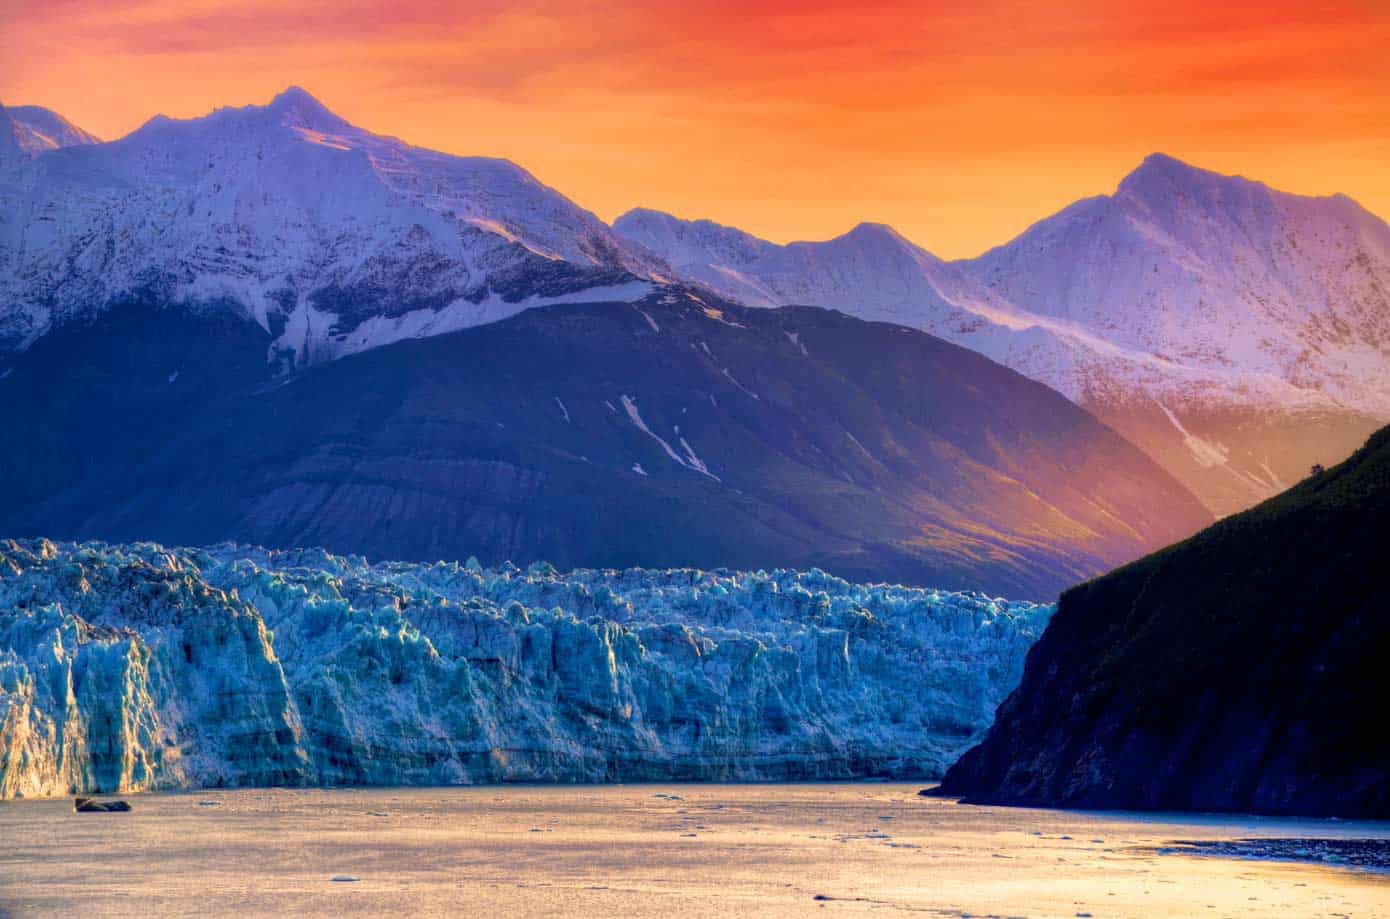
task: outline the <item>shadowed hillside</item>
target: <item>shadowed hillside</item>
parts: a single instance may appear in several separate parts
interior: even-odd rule
[[[669,288],[635,304],[597,303],[539,309],[467,331],[382,347],[286,377],[275,377],[264,359],[271,335],[230,315],[134,304],[45,337],[18,358],[1,384],[11,445],[0,456],[0,533],[67,538],[152,539],[196,545],[230,539],[274,545],[315,545],[382,558],[548,561],[559,566],[821,567],[840,575],[1040,598],[1197,529],[1210,519],[1191,495],[1126,441],[1053,391],[974,353],[913,330],[816,309],[748,310]]]
[[[1390,516],[1390,431],[1389,427],[1375,434],[1351,459],[1242,514],[1226,519],[1188,540],[1063,594],[1056,616],[1029,658],[1022,683],[1001,707],[990,734],[950,769],[939,791],[975,802],[1081,807],[1233,811],[1390,818],[1390,734],[1376,725],[1374,688],[1381,684],[1390,649],[1390,620],[1385,613],[1390,580],[1381,532]]]

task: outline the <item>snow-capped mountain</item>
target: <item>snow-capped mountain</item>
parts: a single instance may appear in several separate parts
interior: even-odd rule
[[[206,117],[181,121],[159,116],[117,142],[56,148],[23,157],[0,150],[0,347],[23,348],[65,321],[92,315],[126,299],[235,310],[273,334],[271,357],[297,367],[400,339],[438,333],[504,317],[533,304],[564,301],[582,291],[583,300],[616,299],[644,295],[663,268],[658,260],[619,239],[605,224],[509,161],[438,154],[356,128],[330,112],[303,90],[291,88],[266,105],[219,110]],[[21,130],[7,132],[16,148]]]
[[[508,161],[439,154],[355,128],[294,87],[270,102],[180,121],[157,117],[120,141],[101,143],[46,109],[0,109],[0,378],[14,369],[14,357],[56,329],[131,304],[237,317],[266,335],[265,360],[277,375],[406,339],[424,338],[506,318],[528,307],[577,302],[638,302],[674,280],[749,305],[809,304],[920,328],[985,355],[1063,393],[1141,446],[1220,514],[1237,509],[1350,452],[1390,411],[1390,228],[1346,198],[1310,200],[1152,156],[1111,195],[1080,202],[977,260],[945,263],[883,225],[865,224],[830,242],[775,245],[730,228],[637,210],[611,228]]]
[[[1390,227],[1347,197],[1311,198],[1277,192],[1258,182],[1197,169],[1165,156],[1153,155],[1122,181],[1115,195],[1084,200],[1033,227],[1013,241],[964,266],[992,294],[1029,313],[1074,325],[1125,351],[1151,355],[1163,363],[1230,381],[1214,392],[1174,376],[1167,390],[1177,400],[1246,402],[1253,386],[1259,399],[1292,406],[1332,404],[1377,415],[1390,415]],[[1072,391],[1091,396],[1098,381],[1080,377]]]
[[[813,305],[842,309],[864,318],[900,322],[933,331],[954,327],[971,328],[988,318],[984,294],[965,272],[918,247],[884,224],[862,223],[842,236],[823,242],[795,242],[782,246],[706,220],[685,221],[657,211],[638,209],[618,217],[613,226],[620,235],[662,256],[680,276],[750,306]]]
[[[1350,452],[1390,413],[1390,227],[1345,197],[1309,198],[1282,193],[1246,179],[1216,175],[1155,154],[1123,181],[1116,193],[1079,202],[976,260],[944,263],[887,228],[864,225],[835,240],[779,246],[706,221],[687,222],[651,211],[632,211],[614,223],[620,233],[667,258],[678,273],[754,305],[808,303],[838,308],[859,316],[908,323],[973,349],[1061,391],[1145,447],[1219,512],[1233,511],[1294,481],[1313,462],[1333,461]]]
[[[40,106],[0,107],[0,124],[5,124],[3,115],[7,114],[10,122],[7,126],[18,139],[20,147],[32,156],[51,149],[100,143],[100,138],[78,127],[54,111]]]

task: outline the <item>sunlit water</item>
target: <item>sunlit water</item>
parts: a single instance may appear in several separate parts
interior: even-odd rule
[[[132,814],[74,814],[67,800],[0,803],[0,915],[162,916],[269,915],[586,915],[590,916],[837,915],[910,911],[945,916],[1114,917],[1390,916],[1390,874],[1321,865],[1164,853],[1176,840],[1233,840],[1251,837],[1390,838],[1390,825],[1244,818],[1153,817],[971,807],[918,796],[919,784],[740,785],[657,785],[355,790],[261,790],[134,796]]]

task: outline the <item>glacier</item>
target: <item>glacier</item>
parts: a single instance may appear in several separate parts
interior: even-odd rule
[[[995,709],[1020,678],[1025,656],[1052,614],[1054,606],[912,587],[849,583],[820,571],[582,570],[561,574],[551,566],[379,563],[316,549],[272,550],[235,545],[182,549],[151,544],[57,543],[42,539],[0,541],[0,798],[261,785],[433,785],[515,781],[768,780],[936,777],[987,729]]]

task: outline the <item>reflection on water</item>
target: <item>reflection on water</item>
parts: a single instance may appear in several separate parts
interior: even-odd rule
[[[972,807],[918,796],[916,784],[738,785],[520,786],[436,789],[253,790],[131,797],[131,814],[74,815],[69,800],[0,803],[0,915],[173,916],[260,915],[601,915],[674,917],[716,915],[843,915],[910,911],[942,916],[1281,916],[1390,916],[1390,875],[1364,869],[1384,862],[1390,824],[1081,813]]]

